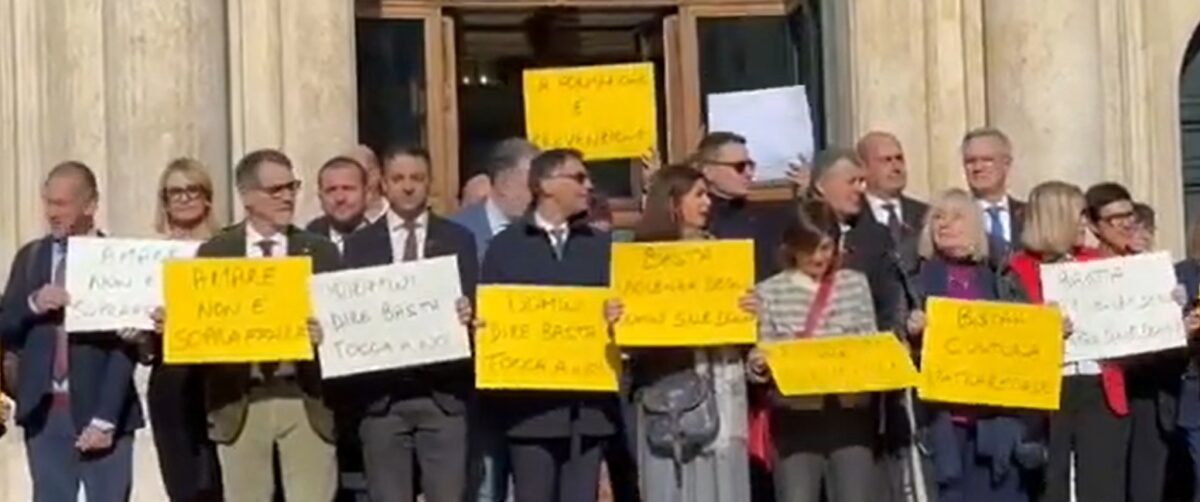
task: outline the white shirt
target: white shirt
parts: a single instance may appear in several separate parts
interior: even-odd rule
[[[331,240],[337,247],[340,253],[344,251],[344,244],[347,234],[344,234],[331,226],[329,230],[329,236]],[[355,228],[355,231],[360,230],[368,224],[369,220],[365,220]]]
[[[287,256],[287,238],[285,234],[278,232],[269,237],[264,237],[253,228],[248,222],[245,226],[246,230],[246,257],[255,258],[264,258],[263,250],[259,243],[265,240],[275,242],[271,247],[272,257],[280,257]]]
[[[491,234],[493,236],[497,235],[511,224],[511,221],[505,213],[495,203],[490,197],[485,200],[484,207]]]
[[[992,231],[991,224],[991,218],[988,213],[988,209],[994,207],[1000,208],[999,218],[1003,228],[1002,234],[1007,242],[1013,242],[1011,219],[1011,213],[1009,205],[1009,197],[1005,196],[998,202],[994,203],[981,199],[977,199],[977,202],[981,208],[985,230],[990,235]]]
[[[552,246],[557,247],[563,244],[569,238],[569,226],[565,221],[556,225],[543,218],[539,213],[534,212],[534,223],[540,229],[546,232]],[[556,236],[555,232],[559,232]]]
[[[1100,375],[1102,371],[1099,361],[1088,360],[1070,363],[1064,363],[1062,369],[1062,375],[1066,376],[1083,375]]]
[[[389,210],[386,215],[392,245],[393,263],[401,263],[403,259],[403,254],[409,231],[404,227],[404,219],[393,211]],[[428,225],[428,212],[426,211],[420,214],[415,221],[416,245],[416,259],[423,259]]]
[[[873,215],[876,221],[886,226],[889,218],[888,210],[883,206],[886,204],[892,204],[898,220],[903,224],[902,204],[898,198],[886,199],[867,193],[866,198]]]

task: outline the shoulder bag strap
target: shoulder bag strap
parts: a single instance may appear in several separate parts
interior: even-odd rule
[[[819,326],[825,317],[831,299],[836,272],[830,274],[820,282],[816,292],[816,296],[806,318],[803,330],[797,334],[796,338],[809,338]]]

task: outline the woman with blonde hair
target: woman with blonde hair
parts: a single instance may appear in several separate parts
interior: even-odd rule
[[[1027,482],[1030,473],[1042,466],[1045,450],[1042,423],[1046,416],[1040,412],[973,406],[929,404],[925,436],[933,461],[933,474],[940,502],[1022,502],[1030,500],[1033,491]],[[933,200],[917,244],[921,262],[916,280],[921,306],[929,296],[975,301],[1027,302],[1026,296],[1018,280],[1007,266],[989,258],[992,253],[1003,249],[1005,243],[990,239],[985,229],[983,217],[971,195],[962,189],[951,189],[941,193]],[[919,345],[926,321],[923,309],[919,307],[908,316],[907,328],[914,345]]]
[[[204,404],[202,379],[198,367],[183,365],[162,365],[162,346],[160,336],[147,336],[142,343],[142,360],[152,367],[146,396],[162,480],[170,500],[174,502],[205,502],[221,500],[220,474],[215,448],[207,437],[207,419]],[[213,185],[206,166],[194,159],[184,157],[171,161],[159,177],[155,229],[164,239],[202,241],[211,237],[218,230],[213,208]]]
[[[1090,501],[1123,501],[1125,493],[1125,470],[1124,455],[1100,454],[1105,451],[1118,451],[1128,439],[1128,426],[1122,427],[1128,413],[1123,374],[1118,366],[1100,361],[1080,361],[1063,364],[1063,384],[1060,409],[1051,415],[1049,426],[1049,446],[1044,500],[1051,502],[1066,502],[1074,499]],[[1039,267],[1043,264],[1090,261],[1104,258],[1099,251],[1085,246],[1088,224],[1086,199],[1079,187],[1060,181],[1049,181],[1038,185],[1031,191],[1021,241],[1025,249],[1015,253],[1010,262],[1033,303],[1044,303]],[[1073,484],[1071,473],[1073,464],[1076,472]],[[1121,434],[1112,434],[1113,430],[1123,430]],[[1076,491],[1071,493],[1072,483]]]

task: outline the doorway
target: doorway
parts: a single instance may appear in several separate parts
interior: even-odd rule
[[[522,74],[527,69],[646,62],[653,64],[655,74],[659,151],[665,151],[666,135],[663,22],[675,9],[657,8],[590,9],[562,7],[543,7],[532,9],[496,10],[451,10],[446,13],[454,20],[456,50],[454,55],[458,78],[455,84],[458,108],[459,144],[459,180],[464,181],[483,172],[483,164],[493,144],[511,137],[526,137]],[[639,158],[587,162],[597,191],[617,206],[635,205],[642,183]]]

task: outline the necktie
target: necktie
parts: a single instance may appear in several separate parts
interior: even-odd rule
[[[1000,206],[990,206],[985,209],[989,219],[989,236],[993,238],[1007,243],[1008,239],[1005,234],[1004,226],[1000,216],[1004,208]]]
[[[56,382],[65,382],[69,376],[69,338],[64,326],[60,323],[57,328],[56,336],[55,355],[53,367],[53,377]],[[54,266],[52,281],[55,286],[61,287],[65,286],[66,260],[67,247],[64,243],[55,242],[54,246],[57,260]]]
[[[255,244],[260,248],[263,258],[268,258],[273,257],[273,253],[276,242],[269,239],[262,239]],[[278,363],[267,363],[263,363],[258,367],[264,380],[270,380],[274,375],[278,368]]]
[[[275,241],[268,239],[264,239],[257,242],[256,244],[260,249],[262,253],[263,257],[272,257],[275,244]]]
[[[566,228],[559,228],[548,231],[550,239],[555,255],[556,259],[561,260],[565,249],[566,241]]]
[[[417,235],[417,222],[414,220],[404,220],[402,226],[406,232],[406,235],[403,246],[402,261],[405,262],[416,261],[418,258]]]
[[[903,225],[897,211],[896,205],[891,202],[887,202],[881,205],[887,214],[887,219],[886,224],[893,239],[894,243],[899,244],[903,235]]]

